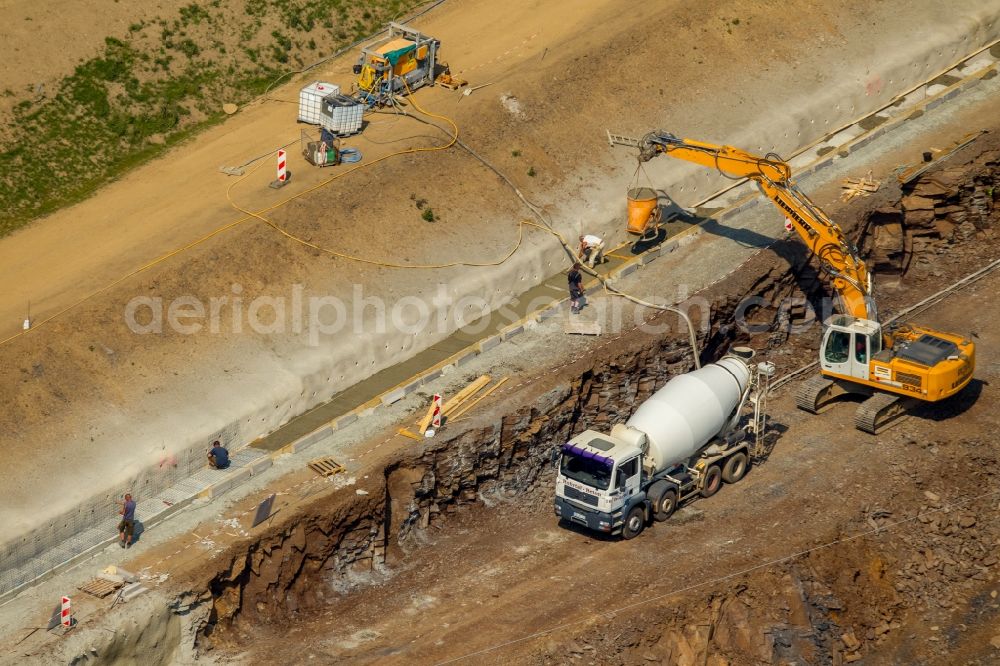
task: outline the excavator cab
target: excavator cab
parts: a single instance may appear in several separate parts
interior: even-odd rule
[[[803,383],[796,396],[797,406],[814,413],[822,412],[837,397],[848,394],[860,395],[865,398],[855,414],[855,426],[876,435],[916,401],[938,401],[953,395],[964,388],[971,379],[975,363],[975,348],[971,341],[958,336],[908,324],[883,328],[878,322],[846,315],[836,315],[825,322],[820,357],[821,374]]]
[[[881,325],[877,322],[857,318],[846,315],[837,315],[827,320],[821,348],[820,363],[823,372],[842,376],[848,376],[867,381],[870,373],[870,360],[882,350],[882,336]]]

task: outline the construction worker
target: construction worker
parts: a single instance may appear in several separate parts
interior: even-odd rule
[[[221,445],[220,441],[216,440],[213,445],[208,454],[209,465],[215,469],[225,469],[229,467],[230,463],[228,450]]]
[[[571,310],[572,314],[579,314],[580,310],[582,306],[581,302],[583,298],[582,275],[580,271],[581,263],[575,263],[567,274],[569,291],[571,299]]]
[[[118,525],[119,539],[120,547],[129,549],[132,544],[134,535],[134,517],[136,505],[130,494],[125,494],[122,507],[119,512],[121,519]]]
[[[605,244],[601,238],[591,234],[579,236],[580,245],[579,250],[579,255],[589,267],[593,268],[597,264],[604,263],[603,252]]]

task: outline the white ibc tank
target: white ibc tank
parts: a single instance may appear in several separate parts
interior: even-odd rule
[[[320,117],[320,125],[334,134],[342,136],[353,134],[361,130],[363,122],[364,105],[349,96],[337,94],[324,97]]]
[[[339,94],[340,90],[338,85],[326,82],[316,81],[300,89],[298,121],[315,125],[321,125],[321,114],[323,98],[332,94]]]
[[[717,362],[674,378],[642,404],[625,425],[646,434],[648,442],[648,461],[659,471],[689,458],[723,430],[739,404],[750,380],[751,372],[746,362],[736,357],[727,356]]]

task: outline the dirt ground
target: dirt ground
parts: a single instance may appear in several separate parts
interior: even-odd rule
[[[329,593],[327,606],[287,623],[234,625],[210,653],[222,662],[328,660],[440,662],[491,649],[470,659],[500,662],[749,663],[767,650],[783,659],[838,664],[862,654],[873,663],[946,660],[949,653],[972,663],[989,663],[996,625],[989,551],[1000,537],[989,524],[996,498],[977,498],[997,464],[987,443],[995,420],[989,386],[997,372],[993,277],[921,318],[947,330],[975,329],[980,349],[978,398],[912,417],[875,442],[850,428],[849,406],[813,418],[792,409],[788,389],[772,405],[775,421],[785,428],[772,455],[737,488],[686,508],[673,523],[655,526],[630,544],[604,541],[557,527],[551,514],[551,487],[541,482],[530,493],[456,511],[389,555],[386,572]],[[802,47],[804,33],[839,44],[872,38],[900,5],[855,3],[831,9],[803,1],[780,7],[744,1],[699,5],[641,6],[626,15],[613,3],[502,6],[484,2],[450,6],[426,25],[457,46],[450,58],[459,74],[497,83],[490,94],[463,98],[435,89],[420,98],[429,108],[455,116],[471,142],[541,202],[582,201],[601,170],[626,179],[611,158],[596,158],[602,130],[612,121],[633,132],[667,113],[690,135],[718,136],[707,111],[714,108],[739,109],[747,76],[733,62],[767,62],[760,86],[784,87],[813,77],[824,50]],[[94,467],[74,474],[86,480],[62,493],[71,501],[121,466],[148,462],[148,449],[199,423],[197,414],[234,397],[230,377],[252,381],[240,401],[263,397],[282,374],[259,359],[295,362],[296,340],[249,336],[175,336],[136,338],[121,326],[121,305],[136,294],[215,296],[239,281],[248,295],[281,294],[298,282],[322,294],[354,281],[374,285],[375,293],[405,294],[464,277],[454,268],[429,276],[356,266],[284,243],[263,225],[247,224],[102,295],[33,334],[0,348],[0,398],[9,408],[0,419],[11,486],[37,487],[42,476],[21,455],[44,441],[66,446],[52,454],[67,470],[84,458]],[[1,321],[19,322],[29,297],[42,317],[159,253],[234,218],[224,195],[232,182],[167,161],[151,165],[70,211],[58,214],[0,243],[0,278],[17,285],[0,298]],[[410,156],[278,210],[273,219],[318,243],[373,256],[423,262],[462,257],[488,260],[515,237],[516,203],[465,154],[450,151],[441,159]],[[264,104],[211,132],[186,154],[208,166],[269,150],[288,113]],[[992,257],[993,236],[972,236],[959,250],[917,265],[891,298],[909,302]],[[391,152],[394,144],[428,145],[442,141],[411,121],[388,118],[357,142],[370,158]],[[129,461],[99,444],[115,427],[142,441]],[[673,64],[662,92],[621,71],[646,70],[667,58]],[[273,201],[261,175],[234,197],[253,208]],[[753,567],[877,528],[878,532],[751,572]],[[432,238],[414,203],[424,197],[440,216]],[[808,342],[794,340],[783,350],[786,365],[811,357]],[[372,201],[369,192],[385,181],[414,196]],[[572,35],[599,33],[604,46],[628,44],[624,53],[579,44]],[[193,560],[184,580],[206,580],[216,563]],[[663,45],[661,11],[686,29]],[[517,94],[526,115],[513,114],[497,100],[501,92]],[[303,188],[326,175],[299,170]],[[696,61],[688,55],[706,43],[715,45]],[[529,231],[527,243],[548,243],[548,237]],[[25,504],[7,507],[23,519]],[[672,104],[684,90],[684,109]]]
[[[915,318],[943,330],[974,331],[978,348],[976,379],[966,392],[946,404],[923,408],[878,438],[854,430],[850,403],[815,417],[794,408],[794,383],[782,389],[768,407],[778,438],[769,454],[738,487],[690,504],[667,523],[653,525],[632,542],[605,539],[557,524],[551,509],[551,488],[543,484],[522,495],[491,495],[437,517],[428,529],[414,532],[389,556],[384,571],[355,577],[347,590],[329,579],[322,604],[297,611],[289,593],[290,615],[284,622],[240,624],[217,640],[222,660],[376,663],[575,663],[758,664],[763,663],[994,664],[1000,653],[1000,607],[997,562],[1000,457],[992,444],[1000,357],[995,354],[997,313],[991,302],[1000,278],[995,274]],[[997,257],[994,231],[936,253],[894,288],[894,303],[910,303]],[[815,352],[812,338],[783,346],[783,363],[808,361]],[[738,275],[726,287],[739,292]],[[750,342],[767,348],[767,336]]]
[[[995,565],[998,458],[992,447],[997,359],[996,309],[990,305],[1000,279],[996,273],[914,318],[922,324],[974,335],[978,346],[976,381],[956,401],[919,410],[879,438],[862,434],[852,427],[853,406],[845,403],[818,417],[793,408],[794,382],[775,395],[768,408],[777,437],[772,450],[739,486],[688,505],[667,523],[653,525],[634,542],[607,540],[559,526],[551,513],[551,474],[542,460],[522,484],[489,485],[493,475],[486,439],[495,420],[503,432],[521,427],[529,437],[549,432],[534,420],[555,388],[567,384],[582,388],[599,365],[620,374],[623,386],[640,384],[647,368],[624,365],[623,356],[655,346],[648,334],[626,334],[610,348],[605,340],[567,344],[561,353],[530,354],[533,364],[516,362],[495,371],[516,373],[518,384],[469,422],[463,455],[488,454],[483,469],[468,471],[454,449],[441,448],[437,474],[453,473],[463,484],[424,527],[407,517],[415,512],[406,490],[425,486],[427,462],[417,447],[378,448],[390,429],[345,448],[344,456],[367,455],[350,483],[317,485],[314,475],[302,470],[281,479],[284,517],[253,546],[240,536],[259,496],[239,501],[224,515],[184,530],[172,540],[131,554],[128,568],[149,573],[156,592],[214,607],[197,645],[206,658],[222,663],[347,661],[353,663],[658,663],[681,664],[854,663],[993,664],[1000,630]],[[901,280],[879,279],[881,300],[888,305],[910,304],[997,258],[995,210],[990,227],[956,226],[949,237],[930,235]],[[772,295],[793,293],[806,274],[787,280],[786,254],[778,250],[757,254],[743,269],[710,289],[716,301],[747,294],[769,279],[785,284]],[[782,341],[769,333],[745,340],[786,372],[815,357],[814,330]],[[888,185],[878,195],[848,204],[824,205],[831,216],[850,229],[874,210],[887,210],[899,202],[900,190]],[[942,165],[946,173],[997,167],[998,139],[989,134]],[[370,530],[367,515],[391,534],[383,565],[341,563]],[[577,407],[566,426],[585,427],[575,419],[629,409],[594,396]],[[985,177],[959,177],[965,193],[993,187]],[[96,603],[87,623],[113,618]],[[527,467],[516,454],[502,465]],[[665,265],[644,268],[648,280]],[[329,557],[334,541],[348,545]],[[393,508],[380,516],[383,500]]]
[[[56,0],[3,0],[0,4],[0,50],[4,56],[0,62],[0,79],[3,89],[12,93],[0,95],[0,109],[20,99],[36,97],[47,89],[52,94],[54,84],[62,77],[70,73],[79,62],[95,55],[104,45],[105,36],[120,37],[128,32],[129,25],[146,18],[173,11],[186,3],[181,0],[156,0],[141,3],[119,2],[112,0],[87,0],[67,3]]]
[[[581,230],[581,220],[606,216],[607,230],[620,235],[621,196],[633,168],[605,150],[603,132],[609,124],[635,133],[666,121],[691,135],[727,136],[746,125],[749,100],[737,62],[765,62],[754,88],[765,98],[781,97],[794,106],[827,67],[830,47],[854,63],[871,55],[846,44],[870,44],[883,25],[919,27],[921,21],[889,4],[852,3],[834,8],[803,1],[781,7],[741,0],[702,4],[643,5],[623,14],[615,3],[524,3],[508,5],[471,0],[446,4],[420,20],[420,26],[444,41],[452,67],[475,84],[494,84],[467,97],[439,88],[418,92],[419,104],[455,118],[467,142],[511,176],[530,198],[547,205],[557,224],[570,235]],[[246,406],[284,401],[286,383],[296,384],[303,374],[326,372],[330,355],[348,343],[359,346],[353,357],[375,360],[383,353],[362,336],[307,349],[299,336],[239,334],[136,336],[123,325],[123,306],[135,296],[210,298],[229,295],[237,283],[246,301],[260,295],[283,296],[299,283],[311,294],[342,295],[354,284],[364,284],[370,295],[425,295],[438,284],[497,280],[502,268],[480,268],[473,279],[461,268],[414,272],[374,267],[334,258],[291,243],[257,221],[247,222],[94,297],[75,309],[0,348],[0,400],[11,406],[0,418],[12,489],[32,494],[44,474],[33,468],[26,453],[41,444],[59,447],[53,458],[74,461],[79,471],[41,504],[52,514],[85,497],[110,472],[122,477],[245,416]],[[288,117],[297,82],[274,95],[279,100],[248,108],[221,126],[102,190],[99,196],[47,218],[0,242],[0,281],[10,286],[0,296],[0,330],[14,334],[29,309],[37,323],[166,252],[240,217],[226,199],[256,210],[278,202],[267,167],[238,183],[216,171],[218,164],[237,164],[298,136]],[[405,262],[496,261],[517,241],[517,221],[526,215],[514,197],[469,156],[454,150],[392,159],[289,203],[272,214],[273,220],[314,243],[374,259]],[[356,144],[368,162],[402,148],[441,143],[442,135],[408,119],[379,118]],[[315,379],[322,387],[300,399],[318,401],[351,383],[356,368],[344,366]],[[551,237],[529,227],[516,259],[544,248],[555,272],[563,260]],[[292,150],[293,193],[315,186],[331,174],[299,164]],[[309,75],[348,81],[351,58],[344,57]],[[654,91],[644,79],[626,73],[657,68],[670,61]],[[612,198],[594,200],[594,184],[621,181]],[[24,501],[15,501],[5,525],[25,524]],[[420,198],[440,217],[432,226],[420,218]],[[386,198],[372,195],[386,182],[400,195]],[[663,23],[683,27],[665,41],[660,32]],[[500,103],[501,96],[515,96],[520,112]],[[792,32],[815,40],[774,40]],[[205,386],[193,401],[191,385]],[[249,424],[246,439],[261,435]]]

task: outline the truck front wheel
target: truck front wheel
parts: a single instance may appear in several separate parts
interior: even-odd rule
[[[645,526],[645,511],[641,505],[635,505],[627,514],[622,530],[622,537],[627,540],[634,538],[642,532]]]
[[[722,484],[722,472],[717,464],[713,464],[706,469],[705,474],[700,492],[701,496],[706,498],[712,496],[718,492]]]

